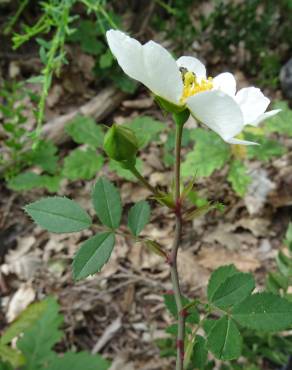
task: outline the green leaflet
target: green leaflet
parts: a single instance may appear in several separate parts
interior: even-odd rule
[[[236,160],[231,163],[227,179],[231,183],[232,187],[236,193],[240,196],[244,196],[248,188],[249,183],[250,184],[251,180],[250,176],[247,174],[247,170],[243,162],[239,161],[240,160]]]
[[[69,198],[56,196],[56,197],[43,198],[24,207],[25,211],[29,214],[38,225],[51,232],[58,233],[68,233],[82,230],[91,226],[91,219],[87,212],[81,208],[78,204]]]
[[[79,250],[75,256],[73,262],[73,275],[75,280],[81,279],[100,271],[103,266],[109,259],[113,249],[114,248],[115,238],[114,234],[110,232],[105,232],[96,235],[82,243]]]
[[[50,304],[50,299],[44,299],[44,300],[32,304],[20,314],[14,322],[5,330],[0,339],[0,344],[6,344],[10,343],[13,339],[24,332],[28,328],[34,324],[44,312],[48,309],[48,305]]]
[[[224,360],[231,360],[239,358],[241,354],[242,346],[242,339],[239,331],[234,321],[227,316],[223,316],[223,317],[216,321],[209,334],[207,340],[207,345],[208,349],[212,352],[217,359]]]
[[[234,265],[225,265],[227,266],[222,266],[218,268],[212,273],[208,283],[207,294],[209,300],[212,301],[214,295],[216,291],[220,286],[220,285],[224,283],[227,278],[239,272],[235,267]]]
[[[89,148],[89,149],[85,150],[77,149],[74,150],[64,159],[63,176],[73,181],[81,179],[88,180],[92,179],[101,168],[104,161],[103,157],[99,154],[97,154],[95,150]]]
[[[149,221],[150,217],[150,207],[148,203],[148,202],[142,200],[134,205],[130,210],[128,216],[128,226],[131,231],[133,235],[138,236],[145,226]]]
[[[59,306],[53,298],[49,298],[47,308],[34,324],[25,330],[24,334],[17,342],[17,347],[24,354],[26,361],[25,370],[42,370],[46,362],[50,359],[53,354],[52,349],[55,344],[62,338],[63,334],[59,329],[59,328],[63,321],[63,316],[59,314]]]
[[[199,335],[196,335],[195,340],[195,345],[194,343],[191,359],[192,368],[198,369],[200,370],[204,370],[207,360],[208,351],[206,347],[206,339]]]
[[[136,118],[132,121],[125,126],[127,126],[134,131],[134,132],[138,139],[139,147],[140,148],[142,148],[149,144],[151,140],[153,140],[161,131],[165,129],[165,124],[152,118],[153,117],[146,116],[142,116]]]
[[[76,353],[72,352],[67,352],[64,356],[60,357],[55,357],[48,367],[45,369],[50,370],[82,370],[80,369],[89,370],[106,370],[110,368],[110,363],[97,354],[95,355],[85,352]]]
[[[109,169],[112,171],[116,172],[117,175],[122,178],[127,179],[125,180],[136,182],[137,180],[137,178],[128,170],[122,167],[122,165],[118,162],[114,160],[110,160],[109,163]],[[135,166],[140,173],[143,172],[143,163],[141,159],[139,158],[136,159],[136,164]]]
[[[254,294],[248,297],[243,301],[233,307],[231,314],[235,321],[245,327],[256,330],[270,332],[288,329],[292,327],[292,303],[281,297],[270,293],[263,292],[261,293]]]
[[[230,156],[230,149],[228,145],[216,134],[210,131],[205,130],[198,128],[193,130],[191,135],[195,142],[194,150],[187,154],[185,161],[182,164],[182,177],[189,177],[193,176],[204,177],[210,176],[215,170],[220,168],[226,163]]]
[[[10,364],[12,365],[14,369],[20,367],[25,363],[25,359],[21,353],[16,349],[11,348],[7,345],[0,343],[0,370],[3,370],[10,369]],[[6,361],[4,362],[7,363],[7,368],[2,368],[2,361]]]
[[[101,223],[113,229],[118,228],[120,223],[122,211],[122,207],[120,195],[118,191],[112,183],[102,176],[96,183],[93,189],[92,194],[92,199],[95,210],[98,217]]]
[[[218,288],[214,293],[211,300],[214,305],[220,308],[226,308],[240,302],[245,298],[251,294],[255,287],[255,283],[254,279],[252,275],[248,273],[243,273],[239,272],[227,278]]]
[[[278,101],[273,104],[273,109],[281,109],[281,112],[280,112],[274,116],[266,120],[264,127],[265,130],[269,132],[275,132],[286,135],[291,138],[292,134],[292,124],[291,126],[292,118],[292,111],[289,107],[287,102],[285,101]]]
[[[81,144],[88,144],[93,148],[97,148],[101,146],[103,142],[104,133],[100,125],[97,125],[94,120],[90,117],[83,116],[79,115],[70,122],[65,128],[66,132],[71,136],[76,143]]]
[[[58,157],[57,153],[58,149],[51,141],[45,141],[43,140],[38,143],[38,145],[35,150],[33,150],[28,154],[28,158],[27,159],[33,163],[33,164],[38,166],[49,173],[54,174],[56,171],[57,167]]]
[[[45,188],[50,192],[54,192],[58,191],[61,178],[60,176],[39,175],[33,172],[23,172],[8,180],[7,184],[10,189],[17,191],[25,191],[37,188]]]
[[[278,157],[283,155],[286,151],[286,148],[277,141],[266,138],[267,137],[256,136],[248,133],[245,136],[248,140],[255,141],[261,145],[252,145],[248,146],[248,157],[253,159],[254,158],[255,158],[261,161],[267,161],[274,157]]]

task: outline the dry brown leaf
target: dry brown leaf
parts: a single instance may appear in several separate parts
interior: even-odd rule
[[[267,237],[269,233],[269,231],[270,221],[266,219],[260,218],[243,218],[236,222],[236,227],[241,227],[245,229],[250,230],[255,237]]]
[[[179,251],[178,258],[178,267],[179,275],[183,283],[188,284],[192,289],[196,289],[207,286],[208,279],[210,274],[203,266],[198,263],[197,258],[191,251],[187,250],[183,251]]]
[[[234,224],[224,223],[220,223],[213,231],[204,236],[203,241],[212,244],[216,242],[220,244],[230,250],[235,250],[239,248],[240,246],[240,241],[237,234],[236,234],[232,231],[236,228]]]
[[[255,252],[246,251],[242,252],[234,251],[230,251],[224,248],[220,247],[202,247],[201,251],[198,254],[198,263],[202,266],[213,271],[217,268],[223,265],[234,264],[240,271],[247,272],[254,271],[261,266],[260,265]]]
[[[16,319],[16,318],[28,305],[34,301],[35,297],[35,292],[30,283],[25,283],[20,285],[19,289],[17,291],[12,297],[9,303],[6,315],[7,322],[11,322]]]

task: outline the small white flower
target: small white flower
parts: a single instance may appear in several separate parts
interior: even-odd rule
[[[167,50],[157,43],[150,41],[143,45],[136,40],[117,30],[109,30],[106,35],[109,46],[123,71],[132,78],[142,83],[156,95],[175,105],[188,108],[193,116],[200,122],[204,124],[221,136],[227,142],[233,144],[255,144],[253,143],[235,138],[247,124],[255,126],[267,118],[277,114],[279,110],[265,112],[270,102],[268,98],[264,96],[260,89],[253,87],[243,88],[236,93],[236,82],[234,76],[230,73],[221,73],[213,79],[207,78],[205,66],[197,59],[193,57],[183,56],[176,61]]]

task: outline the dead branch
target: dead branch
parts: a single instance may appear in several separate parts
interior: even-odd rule
[[[98,121],[102,121],[106,117],[119,106],[122,101],[126,96],[126,93],[116,89],[114,86],[110,86],[101,91],[100,93],[88,102],[74,111],[58,117],[48,122],[43,126],[42,133],[43,138],[51,140],[56,144],[61,144],[69,140],[69,137],[66,133],[64,129],[67,123],[69,122],[78,115],[90,116]]]

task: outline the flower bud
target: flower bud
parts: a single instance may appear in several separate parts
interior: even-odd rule
[[[127,127],[114,124],[110,128],[106,134],[104,140],[104,149],[107,154],[110,158],[122,163],[126,167],[135,165],[136,159],[136,155],[139,147],[137,138],[133,131]]]

